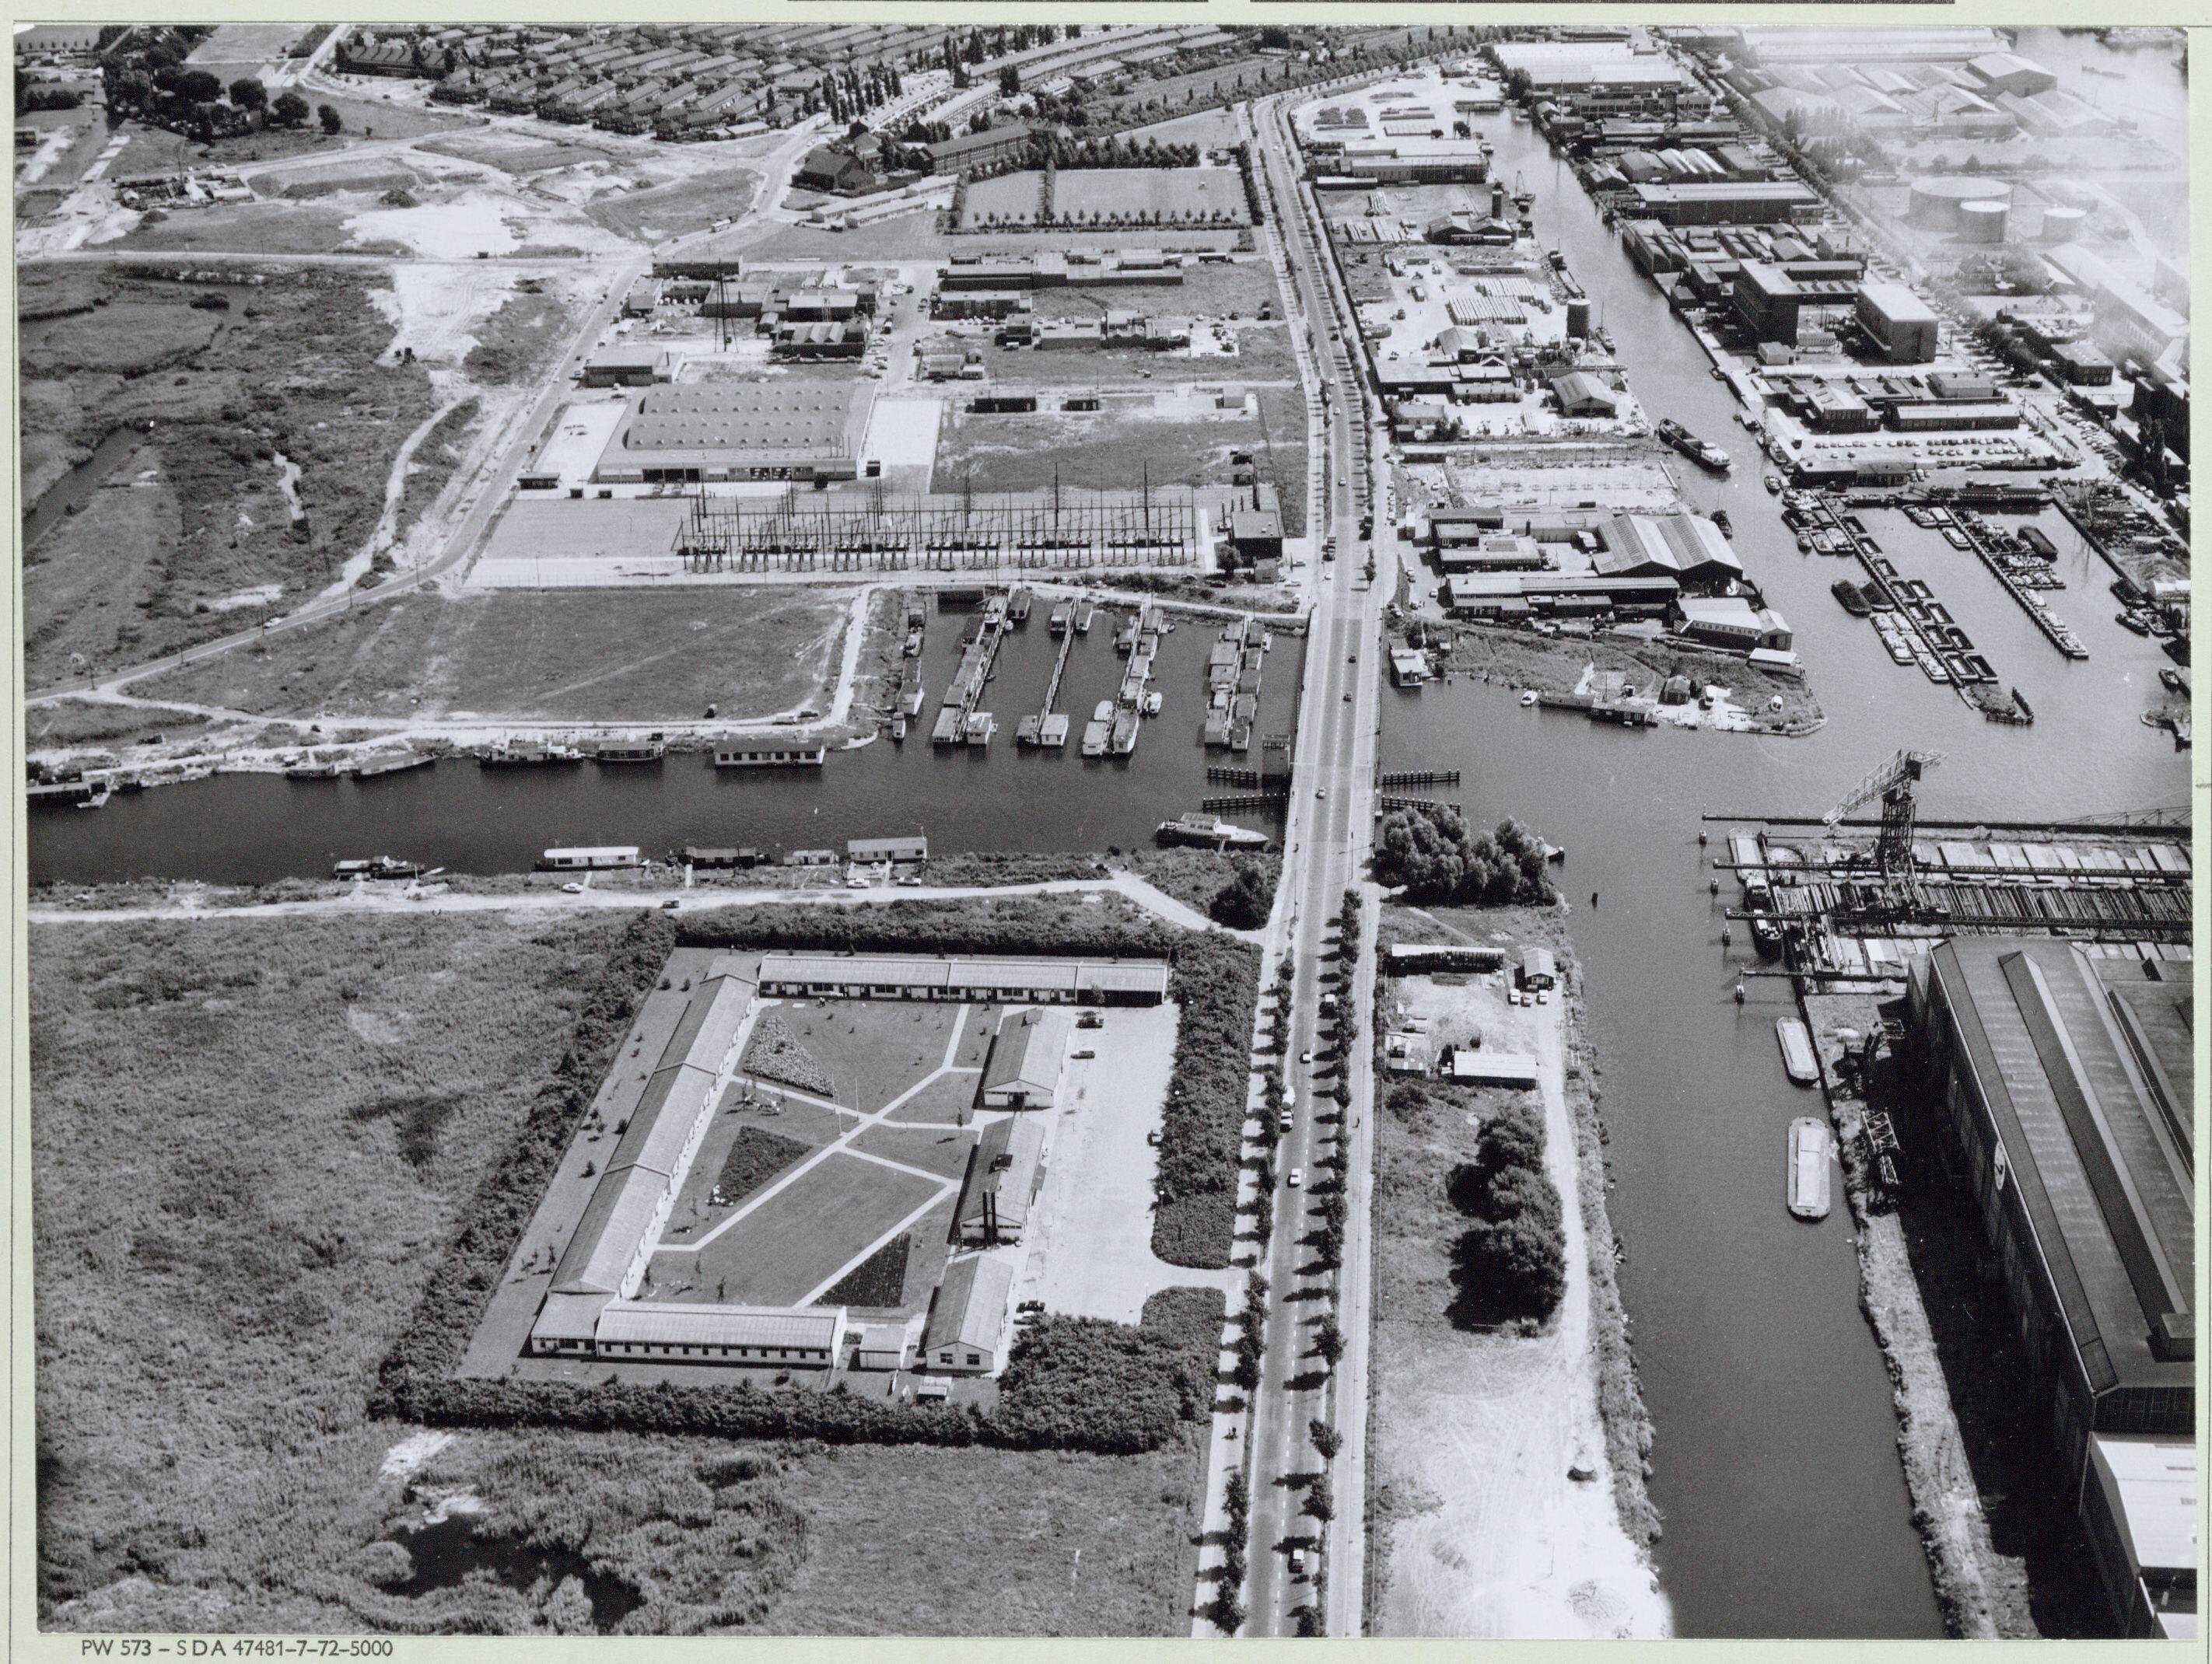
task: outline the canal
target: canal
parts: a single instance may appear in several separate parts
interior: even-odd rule
[[[1901,745],[1944,752],[1922,796],[1929,817],[2026,819],[2176,803],[2188,779],[2167,736],[2142,726],[2165,656],[2114,622],[2107,568],[2054,513],[2036,520],[2060,549],[2068,588],[2045,598],[2091,649],[2086,663],[2063,662],[1977,562],[1891,513],[1869,515],[1869,527],[1907,575],[1923,578],[2038,714],[2032,729],[1989,725],[1948,690],[1891,663],[1869,625],[1843,612],[1828,587],[1856,563],[1802,555],[1759,482],[1762,460],[1701,352],[1530,127],[1500,116],[1489,124],[1501,178],[1521,173],[1538,194],[1534,221],[1598,305],[1644,404],[1733,452],[1732,477],[1675,470],[1697,508],[1728,508],[1746,569],[1793,628],[1827,722],[1807,739],[1599,726],[1573,714],[1518,708],[1510,691],[1465,682],[1385,695],[1385,768],[1460,768],[1459,796],[1479,820],[1516,816],[1569,850],[1565,878],[1600,1061],[1617,1187],[1611,1199],[1645,1394],[1657,1429],[1652,1493],[1667,1517],[1659,1570],[1684,1637],[1918,1637],[1942,1629],[1896,1454],[1888,1380],[1858,1303],[1848,1212],[1803,1226],[1782,1207],[1785,1127],[1814,1100],[1784,1077],[1774,1035],[1783,985],[1755,980],[1742,1007],[1730,997],[1746,946],[1725,952],[1698,819],[1702,811],[1820,814]],[[1167,703],[1127,762],[1016,751],[1013,722],[1042,693],[1054,648],[1040,613],[1011,640],[990,698],[1000,738],[986,753],[935,752],[921,737],[831,756],[820,772],[718,774],[697,756],[650,768],[486,771],[461,762],[362,784],[238,774],[116,799],[101,811],[31,812],[32,881],[176,875],[237,883],[325,872],[334,859],[389,853],[470,871],[514,871],[556,843],[838,845],[846,837],[925,831],[939,850],[1091,850],[1145,842],[1156,822],[1199,805],[1208,760],[1256,767],[1261,754],[1206,754],[1198,744],[1208,626],[1188,619],[1165,641],[1154,679]],[[1106,615],[1077,650],[1060,708],[1081,720],[1119,680]],[[1304,643],[1279,635],[1268,661],[1260,732],[1291,730]],[[933,704],[956,660],[960,620],[933,615],[923,667]],[[2142,64],[2162,99],[2171,63]]]
[[[2035,520],[2058,546],[2068,588],[2045,597],[2091,650],[2087,662],[2063,661],[1978,562],[1893,512],[1868,515],[1869,528],[1906,575],[1923,577],[2039,717],[2032,729],[1988,724],[1950,691],[1890,662],[1869,624],[1844,612],[1828,586],[1856,562],[1801,554],[1760,481],[1762,459],[1698,345],[1626,256],[1570,173],[1528,125],[1500,116],[1491,128],[1499,177],[1526,176],[1540,241],[1559,247],[1604,315],[1642,404],[1732,451],[1732,477],[1675,469],[1694,505],[1729,510],[1747,571],[1791,624],[1827,722],[1803,740],[1598,726],[1575,714],[1518,707],[1510,690],[1466,681],[1386,695],[1385,768],[1461,768],[1460,799],[1483,821],[1515,815],[1570,852],[1564,877],[1600,1062],[1616,1187],[1611,1217],[1629,1255],[1620,1278],[1656,1439],[1651,1491],[1667,1520],[1657,1559],[1681,1636],[1908,1638],[1941,1634],[1941,1623],[1903,1480],[1885,1364],[1861,1312],[1849,1211],[1808,1227],[1784,1211],[1785,1128],[1814,1101],[1784,1074],[1773,1023],[1790,1010],[1784,982],[1754,980],[1741,1008],[1731,990],[1750,952],[1743,931],[1723,950],[1723,907],[1697,840],[1702,811],[1821,814],[1901,745],[1946,754],[1921,794],[1929,817],[2034,819],[2181,802],[2188,774],[2169,738],[2138,720],[2160,701],[2161,651],[2116,624],[2108,568],[2053,512]]]
[[[1252,749],[1242,754],[1202,749],[1206,659],[1222,622],[1186,614],[1162,640],[1151,686],[1164,695],[1163,714],[1145,722],[1133,756],[1085,760],[1079,750],[1084,723],[1098,701],[1113,699],[1127,663],[1113,648],[1114,630],[1130,613],[1103,610],[1073,653],[1057,707],[1073,718],[1065,751],[1018,750],[1012,738],[1018,716],[1042,705],[1057,649],[1042,606],[1008,635],[982,707],[994,712],[999,735],[988,749],[933,748],[927,736],[958,658],[967,614],[931,613],[922,659],[925,715],[903,744],[883,737],[854,751],[831,751],[822,768],[715,770],[706,754],[672,755],[660,764],[484,769],[466,757],[368,780],[293,781],[276,774],[233,774],[115,797],[96,811],[42,805],[30,810],[29,871],[32,883],[174,877],[237,884],[327,875],[336,859],[388,855],[468,873],[525,871],[551,845],[634,844],[655,859],[685,845],[841,848],[846,838],[922,833],[941,851],[1091,851],[1148,844],[1158,823],[1240,788],[1206,781],[1208,764],[1259,768],[1262,737],[1293,732],[1303,671],[1304,638],[1278,634],[1267,651]],[[1279,834],[1279,812],[1246,810],[1227,818]]]

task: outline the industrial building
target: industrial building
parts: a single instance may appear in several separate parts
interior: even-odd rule
[[[1893,363],[1926,363],[1936,356],[1938,321],[1936,313],[1910,288],[1894,282],[1869,282],[1860,288],[1855,306],[1856,319],[1886,361]]]
[[[1006,1308],[1012,1287],[1012,1269],[1004,1260],[982,1255],[953,1260],[938,1288],[924,1333],[920,1367],[936,1373],[983,1375],[994,1372],[1006,1327]]]
[[[1590,557],[1594,574],[1605,578],[1672,577],[1686,594],[1720,589],[1743,579],[1743,568],[1727,537],[1711,519],[1686,512],[1661,515],[1618,513],[1609,517],[1601,526],[1602,547]]]
[[[1072,1030],[1070,1016],[1065,1009],[1025,1008],[1007,1012],[1001,1019],[993,1042],[981,1085],[979,1101],[984,1108],[1019,1109],[1054,1108]]]
[[[539,1353],[591,1355],[598,1350],[600,1320],[611,1303],[634,1299],[687,1168],[738,1060],[754,1005],[755,986],[736,974],[737,961],[726,957],[715,960],[694,989],[557,1262],[549,1291],[532,1331],[528,1349]],[[627,1344],[642,1344],[631,1328]]]
[[[586,360],[580,382],[586,387],[605,387],[623,386],[648,386],[668,380],[670,373],[670,355],[658,347],[616,345],[593,353]]]
[[[1146,959],[992,958],[942,956],[803,954],[778,952],[764,955],[759,968],[760,989],[769,996],[915,999],[994,1003],[1158,1005],[1168,994],[1169,968],[1165,961]]]
[[[1946,1154],[1962,1165],[2034,1374],[2022,1391],[2034,1394],[2089,1540],[2099,1578],[2124,1634],[2147,1637],[2197,1634],[2194,1369],[2193,1012],[2188,963],[2097,950],[2062,938],[1992,935],[1950,939],[1910,968],[1912,1027]]]
[[[1816,212],[1821,203],[1816,192],[1799,180],[1789,179],[1637,184],[1630,188],[1634,216],[1671,225],[1759,224],[1790,221],[1799,214]]]
[[[1756,606],[1741,596],[1683,597],[1676,602],[1677,629],[1686,638],[1708,645],[1740,652],[1759,650],[1784,653],[1792,650],[1794,637],[1786,622],[1772,610]]]
[[[960,1242],[975,1245],[996,1245],[1018,1242],[1040,1182],[1046,1122],[1040,1118],[1016,1114],[985,1125],[970,1158],[956,1217],[956,1232]]]
[[[852,440],[866,412],[849,385],[719,382],[651,388],[637,397],[609,439],[592,476],[599,483],[727,481],[852,479],[858,474]],[[803,328],[839,329],[840,325],[809,325]]]
[[[1680,583],[1669,577],[1569,577],[1553,573],[1501,572],[1448,578],[1444,586],[1447,608],[1457,616],[1504,622],[1524,622],[1534,616],[1595,617],[1611,612],[1625,616],[1661,617],[1680,596]]]
[[[1705,105],[1707,98],[1667,57],[1636,52],[1624,40],[1567,40],[1492,44],[1485,51],[1509,77],[1524,76],[1529,96],[1589,120],[1638,116],[1671,118],[1686,104]]]

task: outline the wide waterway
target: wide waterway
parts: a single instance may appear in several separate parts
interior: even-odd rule
[[[1785,984],[1754,979],[1741,1008],[1730,997],[1746,944],[1724,954],[1700,811],[1819,814],[1902,744],[1946,753],[1921,794],[1929,817],[2038,818],[2180,802],[2188,777],[2166,735],[2142,726],[2165,656],[2113,622],[2108,569],[2054,513],[2040,516],[2070,586],[2045,598],[2091,650],[2087,663],[2064,662],[1979,564],[1892,513],[1869,515],[1869,528],[1906,575],[1923,577],[2039,718],[2028,730],[1987,724],[1948,690],[1890,662],[1869,625],[1842,612],[1828,587],[1856,563],[1800,555],[1759,480],[1761,461],[1699,350],[1529,127],[1501,117],[1490,125],[1503,178],[1521,171],[1538,194],[1535,223],[1598,302],[1642,401],[1735,454],[1731,479],[1676,470],[1696,505],[1729,509],[1746,568],[1793,627],[1828,722],[1809,739],[1612,728],[1515,704],[1510,691],[1462,682],[1386,697],[1385,767],[1460,767],[1458,796],[1480,819],[1518,816],[1563,846],[1619,1186],[1610,1199],[1645,1395],[1657,1428],[1652,1491],[1668,1521],[1658,1563],[1683,1636],[1925,1637],[1942,1630],[1896,1454],[1888,1382],[1858,1305],[1848,1210],[1808,1227],[1784,1212],[1784,1129],[1816,1099],[1785,1079],[1774,1036]],[[1041,695],[1051,653],[1040,614],[1011,641],[991,697],[1001,738],[985,755],[934,751],[921,738],[833,756],[818,774],[719,774],[696,756],[654,768],[483,771],[460,762],[361,785],[237,775],[115,799],[99,812],[43,810],[32,814],[32,879],[171,874],[234,882],[324,871],[333,858],[390,853],[466,870],[514,870],[556,842],[835,844],[846,837],[925,829],[939,849],[1096,849],[1143,841],[1158,820],[1197,805],[1208,760],[1256,767],[1261,755],[1206,754],[1196,744],[1207,627],[1187,620],[1166,641],[1155,678],[1168,703],[1126,764],[1015,751],[1013,720]],[[1061,707],[1080,720],[1120,675],[1105,618],[1077,651]],[[1279,637],[1268,661],[1261,732],[1289,729],[1303,644]],[[957,652],[957,621],[932,617],[925,679],[939,693]],[[2172,66],[2065,42],[2166,88]]]

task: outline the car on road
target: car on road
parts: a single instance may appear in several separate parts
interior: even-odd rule
[[[574,881],[562,884],[561,889],[563,893],[574,895],[582,893],[583,885]]]
[[[1279,1131],[1286,1133],[1293,1130],[1294,1120],[1292,1111],[1286,1107],[1279,1112],[1278,1124]]]
[[[1286,1181],[1288,1187],[1294,1189],[1301,1188],[1303,1184],[1303,1168],[1293,1168],[1289,1172]]]
[[[1308,1568],[1308,1557],[1304,1547],[1300,1546],[1291,1549],[1289,1556],[1289,1567],[1291,1576],[1295,1578],[1302,1579],[1306,1576]]]
[[[1300,1057],[1300,1062],[1302,1066],[1310,1066],[1314,1057],[1314,1051],[1310,1048],[1307,1048],[1302,1051]]]
[[[1317,787],[1316,795],[1318,799],[1326,799],[1328,793],[1325,786]],[[1346,699],[1351,696],[1347,693]]]
[[[666,898],[660,905],[663,910],[677,910],[679,907],[679,899],[673,897]]]
[[[1097,1054],[1094,1049],[1082,1048],[1073,1052],[1072,1056],[1074,1060],[1095,1060]]]

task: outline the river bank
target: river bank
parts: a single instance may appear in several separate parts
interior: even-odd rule
[[[1587,691],[1592,671],[1598,676],[1618,675],[1647,697],[1654,697],[1668,677],[1684,675],[1697,691],[1711,684],[1724,690],[1712,709],[1701,709],[1694,698],[1688,704],[1658,708],[1656,720],[1670,725],[1793,738],[1815,732],[1827,720],[1806,682],[1761,671],[1738,657],[1618,635],[1548,638],[1511,629],[1453,624],[1446,670],[1490,683],[1561,696]]]
[[[1468,1225],[1456,1199],[1489,1118],[1506,1113],[1510,1089],[1453,1087],[1426,1072],[1397,1072],[1378,1109],[1376,1236],[1377,1297],[1370,1382],[1370,1634],[1624,1638],[1667,1636],[1674,1626],[1650,1553],[1660,1525],[1644,1485],[1652,1431],[1636,1379],[1630,1327],[1613,1277],[1617,1248],[1606,1205],[1606,1139],[1572,948],[1559,911],[1398,908],[1385,915],[1385,940],[1470,944],[1516,963],[1523,946],[1547,945],[1557,955],[1561,981],[1547,1006],[1513,1007],[1504,998],[1504,973],[1443,972],[1396,981],[1378,998],[1377,1031],[1407,1026],[1426,1054],[1477,1032],[1486,1050],[1528,1052],[1537,1064],[1546,1167],[1562,1202],[1563,1285],[1557,1308],[1543,1322],[1479,1323],[1458,1286],[1454,1237]]]

